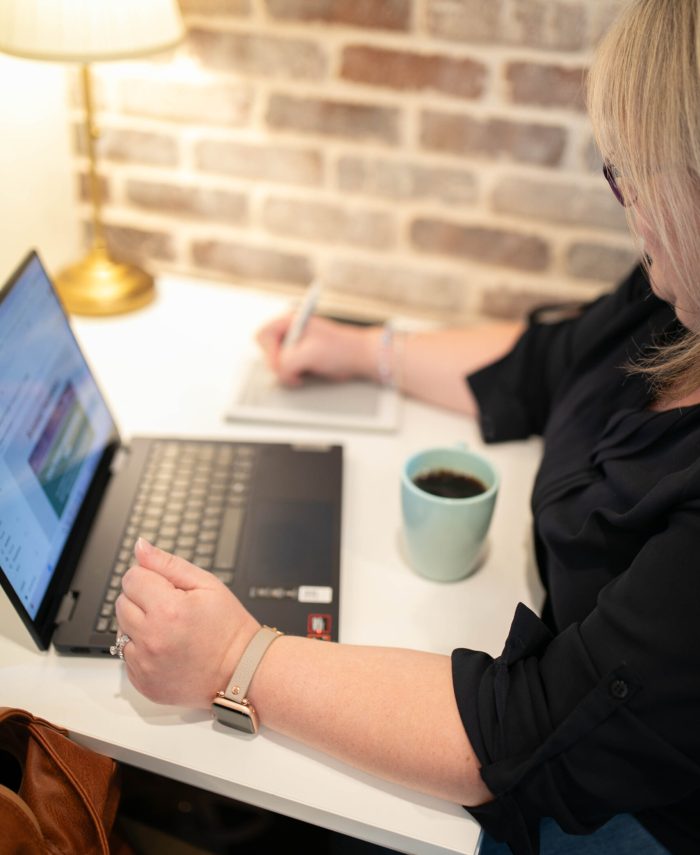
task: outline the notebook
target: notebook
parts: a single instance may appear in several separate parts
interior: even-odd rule
[[[401,399],[396,389],[359,380],[339,383],[308,376],[300,387],[284,388],[257,355],[250,357],[244,370],[236,378],[232,395],[225,416],[230,421],[256,421],[370,431],[395,431],[399,428]]]
[[[59,652],[70,654],[107,654],[116,630],[114,605],[138,535],[203,566],[229,586],[259,620],[289,633],[337,641],[342,477],[342,448],[337,445],[303,445],[140,436],[124,444],[37,253],[31,252],[0,292],[0,583],[37,644],[44,650],[51,642]]]

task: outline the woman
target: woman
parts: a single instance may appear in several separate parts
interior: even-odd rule
[[[520,605],[501,657],[495,660],[479,651],[456,650],[450,658],[418,652],[321,644],[285,635],[266,649],[248,692],[263,724],[378,775],[467,806],[487,831],[482,853],[507,852],[495,840],[506,841],[512,852],[691,853],[700,852],[700,632],[700,577],[695,556],[700,545],[700,305],[697,229],[700,165],[700,4],[699,0],[632,0],[596,55],[589,86],[590,110],[612,189],[626,207],[632,231],[643,243],[646,270],[639,268],[615,292],[560,323],[497,324],[470,331],[447,331],[394,341],[383,330],[355,331],[314,318],[301,342],[289,352],[279,349],[289,319],[277,320],[260,333],[260,343],[281,379],[292,384],[307,370],[341,380],[353,376],[396,380],[407,393],[478,417],[486,440],[517,439],[537,432],[545,437],[545,452],[533,493],[537,558],[548,596],[542,619]],[[132,638],[123,651],[133,685],[155,701],[206,707],[226,685],[259,625],[231,594],[205,572],[140,541],[116,608],[120,627]],[[430,696],[435,713],[429,720],[414,714],[415,686]]]

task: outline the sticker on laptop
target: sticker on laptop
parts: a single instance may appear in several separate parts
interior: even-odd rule
[[[329,604],[333,602],[333,588],[329,586],[299,586],[298,591],[298,601],[302,603],[310,603]]]
[[[331,640],[332,616],[328,614],[309,613],[307,620],[307,637],[322,640]]]
[[[249,587],[249,596],[254,599],[293,599],[301,603],[328,604],[333,603],[333,588],[329,586],[301,586],[294,588],[259,586]]]

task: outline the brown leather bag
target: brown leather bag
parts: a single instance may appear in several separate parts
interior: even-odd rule
[[[110,849],[110,837],[119,801],[118,766],[115,761],[81,746],[69,739],[66,731],[23,710],[0,707],[0,855],[67,855],[124,852],[120,843]]]

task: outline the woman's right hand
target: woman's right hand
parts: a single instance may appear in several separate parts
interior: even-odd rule
[[[212,574],[139,538],[135,547],[135,563],[124,575],[121,593],[116,602],[116,612],[120,631],[130,636],[123,653],[129,679],[138,691],[155,702],[202,708],[208,708],[217,692],[224,690],[243,652],[260,625],[228,588]]]
[[[284,338],[294,315],[290,313],[268,323],[258,331],[256,339],[262,350],[269,368],[275,373],[282,384],[290,386],[299,385],[304,374],[308,373],[332,380],[341,381],[356,377],[376,379],[376,364],[381,327],[363,327],[331,321],[317,316],[311,317],[299,341],[288,348],[283,348]]]

